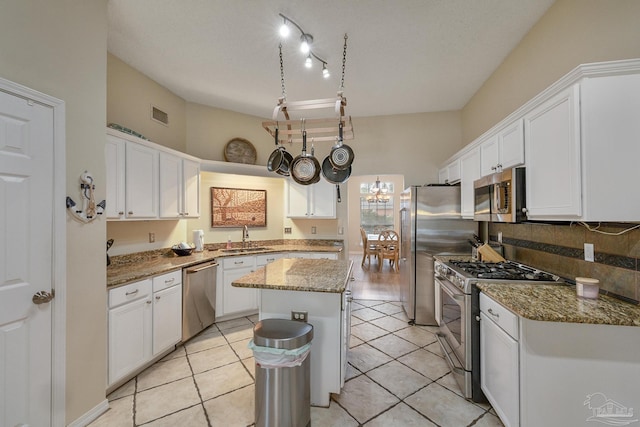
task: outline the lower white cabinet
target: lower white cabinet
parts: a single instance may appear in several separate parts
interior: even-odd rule
[[[244,288],[234,287],[230,284],[235,280],[245,275],[254,271],[256,266],[256,255],[250,256],[243,256],[223,258],[218,269],[218,289],[216,313],[216,318],[225,317],[236,314],[246,314],[249,312],[256,312],[258,308],[258,290],[251,288]]]
[[[182,270],[177,271],[160,276],[153,277],[153,348],[152,355],[155,356],[172,347],[182,340],[182,285]]]
[[[487,398],[506,427],[519,426],[519,406],[520,402],[519,385],[519,351],[517,337],[517,316],[503,308],[496,302],[489,298],[485,294],[481,294],[480,346],[481,350],[481,387]],[[514,336],[510,335],[505,329],[513,333],[513,328],[509,328],[515,323],[516,327]],[[499,325],[508,322],[504,329]]]
[[[170,349],[181,340],[182,306],[181,270],[132,283],[109,291],[108,304],[108,386],[124,381],[164,352]]]

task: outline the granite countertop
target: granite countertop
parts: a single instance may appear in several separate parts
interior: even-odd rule
[[[340,293],[344,292],[350,279],[353,260],[300,259],[294,259],[282,258],[269,264],[232,282],[232,286],[239,287],[280,290]]]
[[[564,284],[526,284],[514,283],[506,284],[478,283],[477,287],[493,299],[518,315],[527,319],[540,321],[628,326],[640,326],[640,306],[604,295],[600,295],[598,299],[589,299],[578,297],[574,285]]]
[[[263,245],[253,242],[258,246],[267,248],[242,252],[226,252],[222,249],[205,245],[206,249],[202,252],[195,252],[187,256],[177,256],[170,249],[166,249],[111,257],[112,261],[111,265],[107,267],[107,289],[112,288],[146,278],[191,266],[200,263],[225,257],[232,257],[287,252],[321,252],[340,253],[343,249],[343,245],[289,244],[267,244]]]

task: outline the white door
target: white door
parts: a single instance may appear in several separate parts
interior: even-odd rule
[[[35,426],[51,426],[52,374],[52,302],[36,304],[31,299],[37,291],[52,292],[53,202],[54,187],[53,180],[54,139],[53,132],[53,109],[0,91],[0,426],[28,425]]]

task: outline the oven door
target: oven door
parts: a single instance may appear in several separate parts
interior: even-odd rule
[[[471,296],[464,293],[444,278],[436,276],[435,281],[436,300],[440,300],[437,312],[440,331],[436,336],[451,370],[465,397],[472,398],[472,388],[471,369],[472,365],[470,329]]]

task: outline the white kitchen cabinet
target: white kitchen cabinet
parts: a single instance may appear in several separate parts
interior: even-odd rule
[[[480,299],[481,315],[480,330],[480,357],[481,387],[487,398],[506,427],[519,426],[519,407],[520,403],[519,382],[519,345],[517,339],[517,316],[507,310],[481,292]],[[500,326],[502,324],[505,329]]]
[[[153,348],[152,355],[156,356],[169,349],[181,341],[182,335],[182,269],[177,271],[154,277],[153,282]]]
[[[526,202],[528,219],[563,219],[580,218],[582,214],[581,194],[580,139],[580,94],[579,85],[575,84],[537,106],[524,117],[526,169]]]
[[[230,284],[235,280],[256,270],[256,256],[243,256],[222,258],[218,272],[219,293],[222,294],[216,296],[217,305],[216,310],[216,319],[225,315],[225,318],[240,314],[247,314],[251,312],[256,312],[258,308],[258,289],[234,287]]]
[[[105,214],[108,219],[124,219],[125,211],[125,141],[108,134],[105,146],[105,155],[107,172],[106,173],[106,202]]]
[[[640,364],[637,356],[640,352],[639,330],[637,326],[630,326],[540,321],[518,316],[482,292],[480,296],[481,314],[481,355],[482,389],[505,426],[535,427],[542,426],[578,426],[590,424],[589,421],[619,421],[625,418],[614,415],[607,417],[615,407],[621,412],[640,406],[640,394],[637,389],[640,376]],[[490,307],[497,317],[487,312]],[[613,405],[601,406],[612,401]],[[597,396],[589,402],[591,395]]]
[[[291,180],[286,180],[286,207],[287,217],[291,218],[322,219],[336,219],[336,189],[335,185],[322,180],[315,184],[307,185],[301,185]]]
[[[480,171],[482,177],[509,168],[523,165],[525,162],[523,120],[518,119],[503,128],[480,144]]]
[[[112,385],[144,365],[149,361],[152,355],[152,323],[153,319],[152,294],[152,282],[149,278],[109,291],[108,330],[108,384]]]
[[[109,290],[108,298],[108,386],[112,386],[125,380],[173,348],[173,346],[181,341],[182,325],[182,271],[171,272]]]
[[[439,183],[444,184],[453,184],[458,183],[461,179],[461,166],[460,159],[455,159],[441,169],[439,171]]]
[[[477,147],[462,155],[460,159],[461,179],[461,214],[464,219],[473,219],[475,207],[474,190],[474,181],[480,178],[480,149]]]
[[[127,141],[125,149],[126,153],[125,172],[125,197],[126,203],[125,216],[129,219],[151,219],[158,218],[159,208],[158,200],[159,184],[159,155],[158,151],[146,146],[129,141]]]
[[[200,172],[199,167],[199,163],[179,156],[164,152],[159,152],[159,158],[160,166],[159,189],[160,217],[169,219],[194,218],[200,216],[199,193],[199,176]]]

